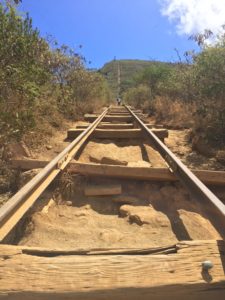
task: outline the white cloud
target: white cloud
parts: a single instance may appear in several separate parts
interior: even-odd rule
[[[159,0],[161,7],[161,11],[162,15],[167,16],[171,22],[175,22],[178,35],[179,34],[185,34],[189,35],[202,32],[206,29],[212,30],[214,34],[219,34],[221,30],[221,26],[225,24],[225,0]]]

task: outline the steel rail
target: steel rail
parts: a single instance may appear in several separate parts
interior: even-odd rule
[[[194,196],[200,197],[202,199],[213,205],[214,208],[216,208],[216,212],[222,217],[222,222],[225,226],[225,206],[203,183],[183,164],[166,146],[137,116],[126,104],[125,106],[133,117],[136,123],[140,125],[143,130],[151,140],[158,151],[168,164],[175,174]]]
[[[103,112],[89,127],[72,142],[45,167],[33,178],[21,189],[2,206],[0,210],[0,241],[1,243],[9,233],[28,210],[59,173],[65,168],[72,159],[77,152],[87,139],[93,132],[108,112],[109,108],[106,108]]]

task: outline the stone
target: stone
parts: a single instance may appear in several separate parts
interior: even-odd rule
[[[116,165],[121,165],[125,166],[129,163],[127,161],[123,161],[116,158],[110,157],[109,156],[99,157],[91,155],[89,155],[89,160],[92,162],[101,164]]]
[[[41,212],[44,214],[48,214],[49,210],[51,207],[56,205],[55,201],[52,199],[50,199],[48,203],[46,203],[48,204],[44,206]]]
[[[53,149],[52,148],[52,146],[50,145],[46,145],[46,149],[49,150]]]
[[[164,213],[157,211],[151,206],[140,206],[122,205],[120,208],[120,216],[123,217],[127,217],[129,222],[134,223],[135,223],[141,226],[145,224],[149,225],[153,228],[164,227],[171,227],[170,222],[168,218]]]
[[[125,166],[129,163],[127,161],[123,161],[115,158],[109,157],[104,157],[101,159],[101,163],[103,164],[116,165],[121,165]]]

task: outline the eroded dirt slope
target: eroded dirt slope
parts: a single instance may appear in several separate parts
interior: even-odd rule
[[[96,180],[96,179],[86,179],[76,188],[74,193],[69,197],[69,201],[62,196],[60,202],[50,201],[51,205],[45,207],[40,211],[34,213],[27,229],[19,243],[34,246],[71,249],[90,248],[135,248],[160,247],[174,244],[179,240],[202,239],[216,239],[220,237],[216,230],[207,218],[199,205],[189,197],[188,193],[181,187],[177,185],[154,184],[145,182],[109,180],[103,179]],[[83,189],[86,185],[93,184],[107,184],[110,183],[122,184],[122,195],[120,195],[120,203],[115,203],[118,196],[92,196],[88,197],[83,195]],[[132,198],[133,204],[125,204],[128,196]]]

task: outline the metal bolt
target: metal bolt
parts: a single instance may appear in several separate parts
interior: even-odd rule
[[[207,260],[203,262],[202,265],[203,270],[207,271],[212,268],[213,268],[214,265],[213,264],[210,260]]]

